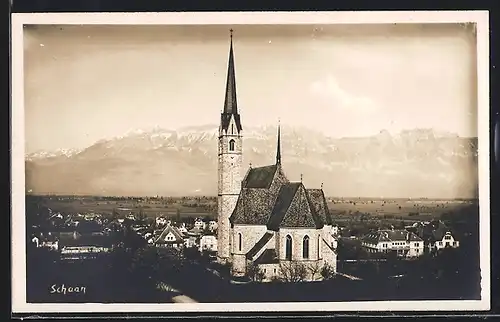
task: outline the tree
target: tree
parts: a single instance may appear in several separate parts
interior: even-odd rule
[[[280,273],[282,281],[287,282],[295,283],[304,281],[307,276],[307,269],[305,265],[301,263],[291,261],[281,262],[279,266]]]
[[[145,213],[144,213],[142,208],[140,208],[137,218],[137,223],[140,224],[144,224],[145,222],[146,217]]]
[[[308,265],[307,264],[307,268],[311,274],[311,278],[312,280],[316,280],[316,276],[321,274],[320,273],[322,268],[319,263],[320,262],[316,261],[314,262],[313,262]]]
[[[331,265],[327,264],[325,264],[321,269],[320,273],[322,277],[324,280],[328,280],[333,279],[336,274],[335,270]]]
[[[181,217],[181,213],[179,208],[177,208],[176,211],[176,217],[175,219],[177,223],[180,223],[182,218]]]
[[[261,282],[265,277],[265,275],[258,265],[253,262],[247,266],[247,269],[246,276],[255,282]]]

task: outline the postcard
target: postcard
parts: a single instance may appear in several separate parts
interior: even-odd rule
[[[84,13],[13,14],[12,31],[12,300],[14,313],[130,312],[415,311],[482,311],[490,309],[489,170],[489,42],[488,13],[484,11],[413,12]]]

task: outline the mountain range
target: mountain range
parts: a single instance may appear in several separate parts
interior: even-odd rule
[[[285,172],[291,181],[299,181],[302,174],[304,184],[309,188],[324,186],[325,194],[332,196],[401,198],[406,197],[451,198],[477,198],[477,138],[466,138],[450,133],[443,133],[428,129],[405,130],[394,135],[384,130],[372,137],[332,138],[314,130],[282,126],[282,161]],[[40,151],[26,155],[26,190],[34,194],[62,194],[130,196],[158,195],[169,196],[204,195],[217,195],[217,144],[218,128],[215,124],[174,130],[157,128],[145,131],[137,130],[118,137],[102,140],[84,149],[63,149],[56,151]],[[271,164],[275,162],[277,129],[273,127],[248,127],[243,129],[244,173],[251,163],[255,166]]]

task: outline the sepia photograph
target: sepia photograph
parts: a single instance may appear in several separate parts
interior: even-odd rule
[[[488,13],[480,11],[419,12],[199,13],[13,14],[12,33],[12,282],[13,312],[393,311],[488,310],[490,305],[489,174],[489,82]]]

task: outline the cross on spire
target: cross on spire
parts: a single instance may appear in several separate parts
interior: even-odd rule
[[[300,174],[300,180],[302,184],[303,178],[303,174]]]
[[[323,183],[321,183],[321,189],[323,189]]]

